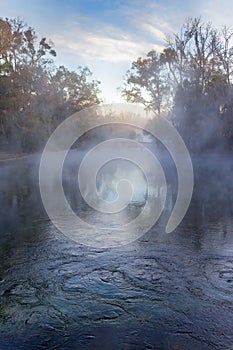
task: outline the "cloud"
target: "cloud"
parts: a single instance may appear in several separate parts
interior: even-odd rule
[[[25,0],[26,6],[22,7],[22,0],[11,0],[1,1],[1,16],[14,17],[18,16],[34,27],[39,37],[45,36],[54,42],[57,53],[56,64],[63,64],[72,69],[76,69],[78,65],[87,65],[94,73],[93,77],[102,82],[101,88],[105,96],[112,100],[116,98],[116,87],[122,85],[122,78],[132,62],[140,56],[145,57],[147,53],[153,49],[160,52],[165,44],[164,38],[177,32],[188,16],[199,16],[202,12],[207,20],[211,20],[211,17],[224,24],[224,17],[230,22],[231,12],[228,7],[233,8],[229,0],[203,0],[189,1],[177,0],[173,1],[169,0],[164,1],[158,0],[108,0],[62,1],[58,2],[42,0]]]
[[[52,35],[51,39],[52,39],[58,49],[69,53],[84,60],[97,60],[115,63],[121,62],[130,63],[139,56],[144,55],[149,51],[153,49],[161,52],[164,46],[157,44],[140,40],[136,40],[127,33],[120,33],[116,36],[117,28],[111,31],[108,27],[103,26],[101,30],[102,34],[93,31],[87,31],[77,26],[67,31],[60,34]],[[77,32],[77,36],[73,34]]]
[[[214,26],[216,26],[220,27],[224,25],[232,27],[233,24],[232,19],[233,8],[233,4],[231,1],[227,0],[208,0],[205,2],[203,2],[201,9],[201,13],[203,14],[202,18],[206,21],[211,21]]]
[[[27,10],[20,7],[21,0],[9,0],[3,5],[6,13],[17,13],[31,25],[35,26],[37,33],[47,36],[54,42],[58,57],[66,58],[68,53],[68,58],[72,58],[77,61],[81,59],[80,65],[84,61],[100,61],[116,63],[128,63],[128,65],[139,56],[144,56],[152,49],[161,51],[163,47],[163,40],[167,32],[171,30],[169,19],[163,18],[163,14],[168,13],[166,7],[151,0],[147,0],[143,3],[139,0],[129,0],[112,2],[98,1],[90,1],[80,7],[78,3],[71,6],[68,1],[66,7],[64,3],[55,7],[55,3],[48,3],[44,0],[37,2],[27,0]],[[45,15],[42,21],[41,14],[42,8]],[[27,18],[27,16],[32,19],[31,23]]]
[[[182,23],[183,17],[183,13],[172,4],[168,5],[165,1],[163,4],[152,0],[146,1],[144,2],[143,7],[140,0],[134,0],[133,6],[129,1],[124,4],[119,10],[121,12],[124,19],[133,30],[137,32],[137,35],[148,35],[148,31],[160,36],[156,37],[163,41],[162,34],[170,34],[177,30],[177,29]]]
[[[142,26],[142,28],[152,34],[155,38],[160,40],[163,41],[165,40],[165,34],[160,30],[154,26],[148,23],[144,23]]]

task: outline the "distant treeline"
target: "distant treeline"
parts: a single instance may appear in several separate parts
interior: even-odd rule
[[[233,31],[225,26],[220,30],[214,29],[210,23],[205,24],[199,19],[190,18],[181,28],[179,34],[167,39],[163,52],[150,51],[145,58],[138,57],[126,74],[121,92],[128,102],[139,103],[144,105],[146,109],[151,110],[158,116],[169,118],[179,131],[191,152],[219,151],[228,152],[233,150]],[[0,19],[0,150],[32,152],[42,148],[49,136],[59,123],[70,115],[87,107],[95,105],[101,102],[99,98],[99,81],[90,79],[92,74],[87,67],[78,67],[76,71],[70,71],[64,66],[56,67],[53,60],[56,55],[53,43],[45,38],[38,39],[33,28],[29,27],[18,19]]]

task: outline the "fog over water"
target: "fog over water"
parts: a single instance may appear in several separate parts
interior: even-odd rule
[[[233,350],[233,136],[233,29],[226,27],[216,28],[199,18],[188,18],[176,33],[164,36],[163,32],[179,26],[180,15],[174,16],[175,4],[166,3],[166,12],[161,2],[83,1],[72,1],[64,6],[54,2],[54,8],[44,4],[44,25],[49,19],[49,31],[42,36],[19,18],[0,18],[0,350],[200,350]],[[128,103],[102,103],[107,96],[101,92],[105,78],[111,90],[115,79],[121,81],[117,90],[121,100]],[[35,18],[35,6],[23,6],[25,18]],[[62,65],[76,57],[78,66],[74,68]],[[159,20],[159,10],[166,15]],[[126,71],[120,75],[120,65]]]
[[[0,162],[0,233],[0,295],[1,349],[145,349],[231,349],[233,342],[232,330],[233,318],[233,261],[232,178],[233,164],[230,156],[208,155],[192,157],[195,176],[195,184],[192,202],[184,219],[174,232],[165,235],[164,230],[175,200],[177,189],[176,169],[169,155],[152,142],[148,147],[157,154],[165,170],[168,187],[165,209],[156,225],[139,239],[127,245],[116,248],[94,248],[76,243],[60,233],[53,225],[45,212],[41,201],[38,182],[39,155],[20,160]],[[141,212],[147,195],[146,180],[140,169],[124,160],[116,160],[106,164],[100,171],[97,180],[97,187],[99,195],[111,202],[116,198],[115,184],[119,179],[128,177],[136,188],[132,201],[123,212],[112,214],[101,214],[89,207],[81,197],[77,184],[77,179],[79,164],[86,152],[85,148],[79,151],[73,149],[66,159],[63,172],[63,186],[68,201],[74,210],[86,221],[103,228],[109,227],[109,221],[112,228],[129,221]],[[154,196],[159,196],[159,189],[155,187]],[[54,198],[56,198],[56,185],[54,185]]]

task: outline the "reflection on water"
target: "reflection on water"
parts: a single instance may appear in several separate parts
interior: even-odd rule
[[[113,249],[96,249],[76,244],[65,237],[57,231],[48,219],[41,204],[38,183],[38,158],[0,164],[0,297],[1,301],[0,314],[1,330],[0,349],[161,349],[231,349],[233,342],[232,326],[233,322],[233,247],[232,193],[231,182],[232,165],[229,159],[194,159],[196,174],[196,185],[192,204],[186,217],[174,233],[166,235],[160,230],[167,218],[165,212],[157,226],[140,239],[126,246]],[[74,210],[79,211],[84,219],[96,222],[102,220],[97,216],[69,190],[69,185],[74,180],[66,174],[64,180],[64,187]],[[122,215],[121,220],[126,220],[140,212],[141,207],[131,207]],[[120,218],[116,216],[112,223],[116,225]]]

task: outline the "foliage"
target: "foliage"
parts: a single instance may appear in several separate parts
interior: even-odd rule
[[[190,18],[182,27],[179,33],[167,40],[166,46],[161,53],[150,51],[145,58],[138,57],[126,74],[122,95],[130,102],[142,103],[148,109],[154,111],[155,115],[169,117],[179,130],[192,151],[198,151],[223,147],[229,150],[233,145],[233,125],[232,121],[233,103],[233,48],[232,44],[233,32],[230,28],[223,27],[220,31],[215,30],[210,23],[202,23],[200,18],[196,19]]]
[[[87,67],[78,67],[77,71],[70,71],[63,66],[56,68],[52,58],[57,55],[52,42],[48,41],[45,37],[39,40],[33,28],[29,27],[24,23],[18,19],[0,19],[0,139],[1,145],[9,150],[26,151],[28,152],[40,149],[54,128],[63,120],[71,114],[82,109],[99,103],[99,81],[90,80],[92,74]]]

